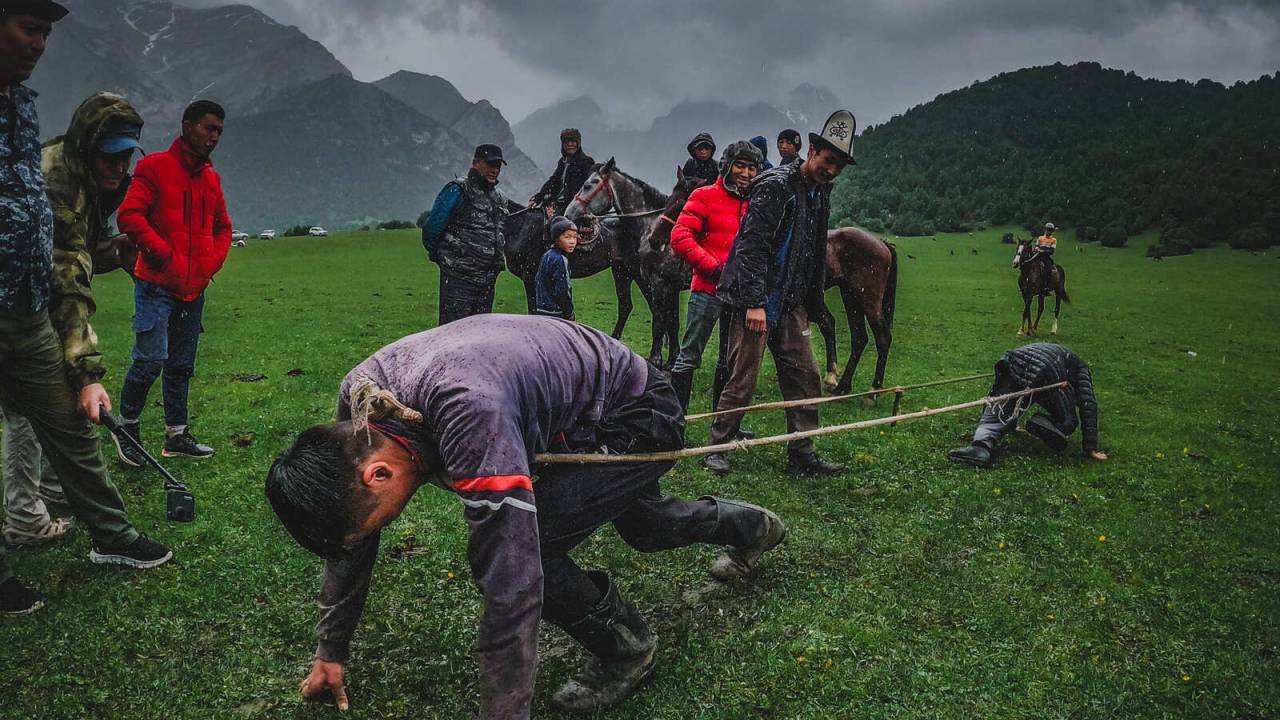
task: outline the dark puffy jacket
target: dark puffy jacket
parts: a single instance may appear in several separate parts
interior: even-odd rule
[[[492,284],[505,266],[505,251],[504,232],[508,202],[504,194],[494,186],[490,186],[474,172],[470,171],[466,179],[451,181],[461,190],[461,204],[452,214],[437,243],[435,255],[442,269],[452,275],[479,284]]]
[[[710,133],[700,133],[688,144],[687,148],[690,158],[683,167],[683,175],[687,178],[700,178],[710,183],[714,183],[720,174],[719,165],[715,158],[716,145]],[[696,146],[703,143],[709,143],[711,147],[711,155],[706,161],[698,161],[694,155],[694,150]]]
[[[1048,385],[1066,380],[1069,387],[1050,391],[1056,395],[1061,407],[1078,411],[1081,427],[1083,448],[1086,452],[1098,449],[1098,408],[1094,392],[1090,368],[1080,357],[1064,346],[1048,343],[1035,343],[1007,351],[997,363],[996,370],[998,374],[1005,374],[1013,380],[1021,390]]]
[[[572,200],[590,175],[595,164],[594,159],[581,150],[570,156],[561,157],[554,172],[532,199],[540,205],[554,203],[559,210],[563,210]]]
[[[741,310],[764,307],[770,324],[796,307],[803,306],[813,315],[824,287],[827,228],[830,210],[830,185],[807,186],[796,164],[776,168],[758,176],[752,185],[748,208],[724,267],[716,295],[728,306]]]
[[[185,302],[197,299],[226,261],[231,243],[232,226],[229,218],[220,180],[209,159],[196,157],[180,136],[166,152],[150,154],[138,162],[131,185],[117,214],[118,225],[141,250],[135,269],[136,279],[162,287],[172,296]]]

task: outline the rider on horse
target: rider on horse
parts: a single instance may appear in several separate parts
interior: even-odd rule
[[[541,206],[545,207],[547,216],[551,217],[563,211],[591,174],[595,161],[582,150],[582,134],[577,128],[566,128],[560,133],[561,151],[562,155],[555,170],[536,194],[530,198],[528,204],[530,208]]]
[[[1042,292],[1046,294],[1052,290],[1053,284],[1052,278],[1054,269],[1053,254],[1056,249],[1056,239],[1053,235],[1057,228],[1053,223],[1046,223],[1044,230],[1044,234],[1036,240],[1035,252],[1030,261],[1039,261],[1041,265],[1041,284]]]

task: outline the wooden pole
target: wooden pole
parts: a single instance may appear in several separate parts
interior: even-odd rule
[[[940,380],[911,385],[877,389],[859,393],[836,396],[798,400],[769,402],[735,409],[705,413],[686,416],[686,421],[700,420],[738,413],[758,412],[765,410],[810,406],[863,397],[873,397],[888,393],[901,394],[911,390],[994,377],[994,372],[957,378]],[[899,407],[895,405],[895,414]]]
[[[1006,401],[1031,395],[1051,389],[1066,387],[1068,383],[1064,381],[1055,384],[976,400],[936,409],[927,409],[907,414],[887,417],[763,438],[758,438],[696,448],[641,454],[603,454],[542,453],[534,457],[535,464],[598,464],[673,461],[695,457],[781,443],[892,424],[902,420],[918,419]]]

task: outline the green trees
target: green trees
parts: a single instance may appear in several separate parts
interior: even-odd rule
[[[1213,82],[1157,81],[1087,63],[1022,69],[943,95],[879,126],[867,127],[854,146],[858,165],[843,173],[833,193],[833,217],[903,235],[967,230],[981,223],[1019,225],[1037,230],[1047,221],[1075,230],[1077,240],[1115,243],[1150,228],[1186,230],[1183,240],[1193,248],[1230,240],[1233,246],[1268,244],[1280,234],[1280,214],[1272,207],[1280,192],[1280,110],[1280,74],[1226,87]]]

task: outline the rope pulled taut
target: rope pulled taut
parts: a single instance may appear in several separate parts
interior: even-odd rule
[[[790,433],[776,436],[746,440],[737,440],[722,444],[671,451],[637,454],[613,454],[601,453],[583,454],[561,453],[543,453],[535,456],[535,464],[601,464],[672,461],[763,446],[893,424],[903,420],[916,419],[958,411],[975,407],[1002,403],[1012,399],[1025,397],[1049,390],[1066,387],[1068,383],[1064,381],[1050,385],[996,396],[990,396],[956,405],[846,424]]]
[[[884,394],[900,395],[912,390],[994,377],[994,373],[982,374],[934,381],[910,385],[879,389],[858,393],[827,397],[798,400],[769,402],[745,407],[686,416],[686,421],[700,420],[727,415],[762,411],[764,410],[811,406],[850,399],[865,397],[877,397]]]

